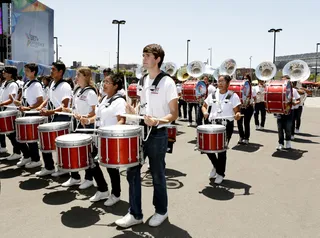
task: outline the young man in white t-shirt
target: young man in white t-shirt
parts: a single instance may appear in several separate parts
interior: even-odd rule
[[[294,87],[292,91],[293,95],[292,96],[294,100],[293,100],[291,109],[290,113],[286,115],[282,114],[278,114],[277,117],[278,138],[278,145],[277,150],[282,150],[283,148],[287,149],[291,149],[291,139],[292,141],[291,135],[293,116],[293,112],[292,110],[295,106],[300,104],[300,96],[295,88]],[[290,80],[289,76],[286,75],[282,77],[282,80]]]
[[[160,67],[163,61],[165,54],[161,46],[156,44],[152,44],[146,46],[143,50],[143,66],[147,69],[149,74],[141,79],[137,88],[137,93],[140,97],[140,114],[144,116],[144,124],[145,130],[151,130],[148,139],[143,145],[144,156],[149,158],[150,170],[153,180],[154,193],[153,202],[155,208],[155,212],[148,224],[153,227],[159,226],[168,216],[168,201],[165,174],[165,158],[168,142],[168,135],[166,126],[171,122],[177,119],[178,115],[178,97],[176,87],[172,78],[168,76],[162,77],[157,86],[153,85],[158,81],[161,72]],[[127,179],[129,183],[129,200],[130,208],[128,214],[115,222],[118,226],[126,228],[143,222],[143,217],[141,203],[141,174],[140,176],[141,164],[127,169]],[[134,109],[127,104],[128,112],[133,113]],[[163,122],[151,117],[167,120],[169,122]]]
[[[51,75],[53,79],[54,79],[51,84],[49,90],[49,95],[48,100],[45,101],[37,108],[41,110],[40,113],[43,116],[53,117],[52,122],[66,121],[70,121],[72,119],[68,116],[64,115],[58,115],[54,112],[61,112],[62,108],[66,108],[70,107],[70,103],[72,95],[72,90],[70,84],[64,80],[63,81],[63,76],[67,67],[61,62],[55,62],[52,64]],[[62,175],[67,172],[59,171],[55,172],[54,163],[52,156],[52,153],[42,153],[43,160],[45,166],[40,171],[36,173],[36,176],[44,176],[52,174],[54,177]],[[47,108],[43,107],[47,106]]]
[[[15,106],[19,106],[19,110],[23,112],[32,110],[40,106],[43,102],[43,90],[41,84],[36,78],[38,71],[38,65],[34,63],[29,63],[24,66],[25,74],[29,81],[25,83],[25,84],[22,88],[22,100],[20,101],[15,100]],[[38,147],[38,142],[33,142],[31,143],[20,143],[21,149],[23,152],[25,149],[30,156],[30,158],[24,158],[20,160],[17,164],[18,168],[24,166],[27,168],[34,168],[42,165],[40,158]]]

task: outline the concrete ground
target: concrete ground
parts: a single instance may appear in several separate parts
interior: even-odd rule
[[[320,130],[319,124],[320,116],[320,98],[308,98],[302,117],[301,132],[292,143],[294,150],[280,152],[276,152],[277,140],[276,119],[271,115],[267,116],[266,131],[256,131],[252,122],[250,146],[237,146],[238,137],[236,128],[229,146],[226,177],[221,186],[215,186],[207,177],[212,167],[207,157],[194,150],[196,129],[186,126],[186,122],[178,121],[179,131],[173,154],[167,155],[167,183],[169,199],[169,219],[157,228],[150,228],[146,223],[154,211],[152,200],[153,190],[150,175],[142,173],[143,210],[145,223],[128,229],[118,229],[113,222],[128,212],[128,186],[125,175],[125,171],[121,171],[122,201],[110,208],[104,207],[103,202],[91,203],[88,199],[96,192],[95,187],[82,191],[75,187],[67,189],[59,185],[68,179],[67,176],[56,179],[51,177],[37,178],[34,174],[38,169],[29,170],[16,168],[15,162],[0,161],[1,192],[0,197],[0,238],[33,237],[31,238],[81,237],[177,237],[181,238],[190,237],[291,237],[320,237],[320,168],[319,156]],[[9,152],[13,148],[8,146]],[[110,178],[105,174],[108,182]]]

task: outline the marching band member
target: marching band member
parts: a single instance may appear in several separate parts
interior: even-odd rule
[[[7,152],[6,143],[6,139],[4,134],[0,134],[0,142],[1,144],[0,153],[5,153]],[[1,79],[0,86],[0,98],[2,98],[3,85],[4,85],[6,81],[3,75],[3,70],[1,70],[0,75],[0,81]],[[0,160],[5,159],[7,158],[5,157],[0,157]]]
[[[300,96],[300,104],[295,106],[294,113],[293,121],[292,126],[292,139],[294,139],[294,134],[301,132],[299,131],[301,123],[301,117],[303,109],[304,103],[307,97],[307,93],[305,89],[303,87],[297,88],[297,82],[293,82],[293,87],[296,89]]]
[[[254,111],[252,103],[250,97],[250,101],[248,105],[241,105],[241,109],[240,110],[241,112],[244,116],[240,118],[237,122],[239,133],[240,138],[238,144],[249,144],[250,132],[250,122]],[[249,74],[247,74],[246,76],[245,74],[244,80],[248,80],[251,85],[251,78]],[[244,129],[243,127],[244,125]]]
[[[2,109],[5,110],[18,110],[15,108],[3,107],[6,106],[10,106],[15,107],[14,103],[14,99],[17,97],[18,93],[18,85],[15,81],[15,80],[17,76],[17,68],[14,66],[6,66],[3,75],[6,81],[5,82],[2,87],[2,93],[0,103],[1,101],[0,106],[5,108]],[[26,152],[29,151],[21,147],[25,146],[24,145],[17,142],[16,137],[16,132],[14,132],[7,135],[7,136],[10,140],[13,147],[13,153],[8,157],[5,158],[8,160],[13,160],[20,159],[21,157],[21,151],[23,154],[23,158],[27,159],[31,156]]]
[[[266,115],[265,101],[264,97],[265,93],[265,81],[259,80],[258,81],[258,85],[253,88],[253,92],[254,104],[254,116],[256,128],[256,130],[260,130],[259,129],[263,130],[265,125]],[[259,122],[259,111],[261,114],[261,125]]]
[[[19,106],[19,110],[22,112],[28,111],[36,108],[43,103],[43,92],[41,84],[36,78],[38,71],[38,65],[33,63],[24,65],[25,75],[30,81],[26,82],[22,89],[22,101],[15,100],[14,102],[16,106]],[[27,150],[27,152],[30,156],[30,158],[22,158],[17,164],[18,168],[24,166],[27,168],[34,168],[42,165],[40,158],[37,141],[32,143],[20,143],[21,150]]]
[[[196,111],[197,119],[197,126],[202,125],[203,123],[203,117],[204,117],[202,112],[202,108],[204,101],[204,99],[200,99],[199,104],[197,106],[197,113]],[[203,81],[204,81],[207,88],[207,96],[209,93],[213,93],[215,90],[214,86],[213,85],[209,83],[209,79],[208,76],[204,76]],[[204,122],[205,124],[209,124],[208,119],[205,119]]]
[[[181,83],[177,80],[175,81],[177,82],[176,85],[177,91],[179,98],[178,103],[179,117],[180,121],[182,119],[182,115],[181,108],[182,107],[183,112],[183,116],[184,120],[187,120],[187,102],[183,100],[181,96],[182,96],[181,91],[182,93],[182,83]]]
[[[75,123],[79,122],[82,117],[88,118],[88,117],[92,118],[95,114],[95,108],[98,103],[98,98],[96,90],[94,83],[92,79],[92,73],[90,68],[82,67],[77,70],[76,78],[78,86],[75,89],[73,95],[73,108],[72,112],[74,113]],[[80,176],[78,172],[71,172],[71,176],[68,181],[65,182],[61,185],[64,187],[68,187],[80,184],[81,180]],[[86,171],[84,180],[79,187],[79,189],[85,189],[93,185],[93,179],[90,168],[86,170]],[[94,122],[87,125],[83,125],[79,123],[78,128],[85,128],[94,129]],[[71,109],[67,108],[63,108],[63,111],[71,112]]]
[[[54,79],[51,84],[49,90],[49,98],[42,103],[37,109],[41,109],[40,114],[43,116],[53,116],[52,122],[66,121],[70,121],[70,117],[65,115],[58,115],[54,112],[61,112],[63,108],[69,107],[71,95],[72,95],[72,91],[70,86],[63,78],[64,72],[65,74],[66,66],[61,62],[59,61],[52,64],[51,73],[52,78]],[[40,171],[36,173],[36,176],[42,176],[51,175],[55,177],[63,174],[67,172],[59,171],[55,172],[54,161],[52,157],[52,153],[42,153],[43,160],[45,166]],[[47,104],[47,108],[43,107]]]
[[[293,115],[292,108],[291,109],[290,113],[286,115],[284,114],[278,114],[277,117],[278,139],[279,138],[278,142],[279,144],[277,148],[277,150],[282,150],[283,148],[287,149],[291,149],[291,131],[292,127]],[[300,96],[295,88],[293,88],[292,93],[293,93],[292,97],[293,97],[292,107],[293,107],[300,104]],[[290,80],[290,78],[288,75],[284,75],[281,80]],[[284,141],[286,142],[284,146]]]
[[[119,115],[126,113],[125,112],[126,102],[124,98],[116,92],[122,89],[123,85],[122,80],[123,80],[119,74],[109,74],[104,80],[103,86],[104,92],[107,95],[103,97],[101,102],[96,108],[95,112],[95,116],[89,117],[83,117],[79,119],[83,125],[90,125],[96,121],[96,127],[109,126],[119,124],[125,124],[125,119]],[[103,204],[106,206],[111,206],[120,201],[121,186],[120,185],[120,174],[118,169],[112,168],[107,168],[110,177],[112,189],[111,196],[108,190],[108,186],[105,180],[102,172],[99,166],[98,162],[94,162],[94,167],[90,169],[92,175],[96,181],[98,190],[94,196],[90,198],[90,202],[96,202],[105,199],[109,199]],[[95,145],[92,155],[93,158],[97,156],[98,150]]]
[[[227,145],[230,140],[233,133],[234,120],[240,120],[240,107],[241,103],[239,98],[237,94],[230,91],[228,89],[231,79],[231,77],[227,75],[220,75],[218,79],[218,90],[213,94],[209,94],[204,103],[202,109],[203,114],[205,119],[209,118],[209,121],[213,121],[217,124],[222,124],[222,119],[214,119],[217,118],[226,118],[226,129]],[[209,153],[207,154],[213,166],[213,168],[209,175],[209,178],[215,178],[215,183],[219,184],[223,181],[225,174],[227,155],[227,151],[218,153],[217,157],[215,153]],[[211,111],[209,115],[208,111],[208,107],[211,106]]]
[[[198,119],[197,111],[198,103],[190,102],[188,104],[187,102],[188,108],[188,127],[191,126],[192,126],[192,108],[194,108],[195,114],[195,125],[197,122],[197,117]],[[197,81],[197,78],[191,78],[193,79],[189,79],[192,81]]]
[[[144,156],[149,158],[150,171],[152,176],[154,190],[153,201],[155,208],[155,212],[148,224],[153,227],[159,226],[168,216],[168,201],[165,174],[165,157],[167,149],[168,140],[167,123],[161,122],[152,118],[151,116],[164,119],[171,122],[177,119],[178,115],[178,97],[176,87],[174,81],[167,75],[161,72],[160,67],[164,59],[165,54],[161,46],[156,44],[151,44],[143,48],[143,66],[148,70],[148,74],[139,81],[137,93],[140,97],[140,112],[144,117],[144,122],[145,132],[150,126],[148,139],[143,144],[143,148]],[[141,164],[127,169],[127,180],[129,184],[129,200],[130,208],[128,214],[115,222],[118,226],[126,228],[143,222],[143,217],[141,203]],[[127,105],[128,112],[133,113],[136,111],[129,105]]]

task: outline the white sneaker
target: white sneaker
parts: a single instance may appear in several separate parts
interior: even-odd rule
[[[89,200],[89,201],[94,202],[95,202],[106,199],[109,197],[109,191],[103,192],[97,191],[94,196],[92,196]]]
[[[62,182],[62,187],[68,187],[76,185],[78,185],[82,182],[81,181],[79,178],[78,180],[73,178],[69,178],[69,180],[63,183]]]
[[[16,163],[17,167],[22,167],[31,162],[31,158],[25,158],[23,156],[17,164]]]
[[[40,161],[34,162],[36,161],[31,161],[31,162],[25,165],[25,168],[31,169],[32,168],[38,167],[42,165],[42,162]]]
[[[260,126],[260,130],[264,130],[264,127]]]
[[[64,174],[68,173],[69,172],[58,170],[51,175],[54,177],[58,177]]]
[[[124,217],[115,221],[116,225],[117,225],[123,228],[127,228],[131,226],[143,223],[143,220],[141,219],[135,219],[134,216],[129,213],[127,213]]]
[[[295,137],[292,135],[291,138],[291,140],[294,140]]]
[[[249,144],[249,140],[245,139],[244,138],[243,142],[246,146],[247,145]]]
[[[300,133],[299,129],[295,129],[295,133],[297,134]],[[1,153],[1,149],[0,151]]]
[[[280,144],[276,147],[277,151],[278,149],[279,151],[283,149],[283,145],[281,144]]]
[[[291,149],[292,148],[291,145],[291,141],[286,141],[285,146],[286,149]]]
[[[211,172],[209,174],[209,179],[215,178],[217,174],[216,171],[216,170],[214,167]]]
[[[215,180],[215,184],[221,184],[224,178],[224,177],[218,174],[217,175]]]
[[[16,160],[21,158],[22,156],[18,154],[13,153],[13,155],[12,153],[9,157],[5,158],[10,161],[12,160]]]
[[[6,153],[8,151],[7,148],[3,148],[1,146],[0,150],[0,153]]]
[[[93,185],[93,181],[89,180],[87,180],[85,179],[81,184],[79,187],[79,189],[86,189],[92,186]]]
[[[258,125],[256,125],[256,130],[259,130],[260,128],[260,126]]]
[[[54,169],[52,170],[47,170],[46,168],[42,168],[41,171],[36,172],[35,175],[40,177],[43,176],[50,175],[50,174],[54,173]]]
[[[108,207],[109,206],[111,206],[115,204],[120,201],[120,197],[117,197],[113,194],[110,195],[112,196],[109,196],[108,200],[103,204]]]
[[[154,227],[156,227],[160,225],[166,220],[168,216],[168,211],[166,214],[162,215],[161,215],[157,213],[155,213],[149,221],[149,226]]]
[[[189,128],[192,124],[193,123],[188,123],[187,125]]]

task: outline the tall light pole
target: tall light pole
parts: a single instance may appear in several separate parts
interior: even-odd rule
[[[189,62],[189,44],[190,40],[188,38],[187,43],[187,66]]]
[[[273,63],[275,63],[275,58],[276,44],[276,33],[280,32],[283,30],[281,29],[275,29],[273,28],[267,31],[270,33],[272,33],[273,31],[274,35],[274,44],[273,59]]]
[[[56,57],[56,62],[60,61],[59,60],[58,47],[59,46],[58,43],[58,37],[54,37],[54,38],[56,41],[56,53],[55,51]]]
[[[212,48],[211,46],[208,50],[210,51],[210,65],[212,65]]]
[[[250,75],[252,81],[252,67],[251,69],[252,56],[249,57],[250,63]]]
[[[117,72],[119,72],[119,53],[120,37],[120,24],[124,24],[127,22],[124,20],[114,20],[113,19],[112,24],[117,24],[118,26],[118,38],[117,53]]]
[[[316,46],[316,64],[315,68],[316,66],[315,71],[315,83],[317,80],[317,66],[318,52],[318,47],[320,44],[320,43],[317,43]]]

